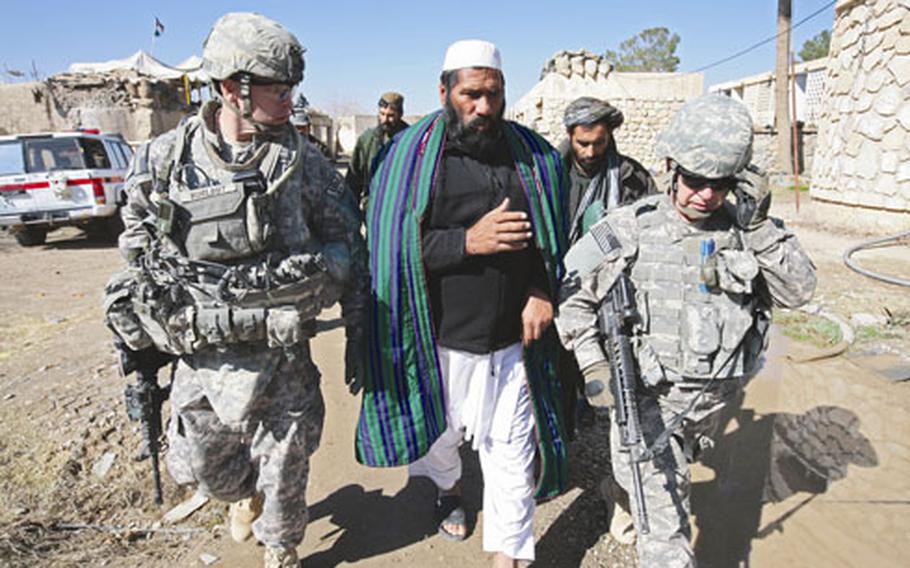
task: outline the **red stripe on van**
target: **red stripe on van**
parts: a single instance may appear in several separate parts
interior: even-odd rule
[[[49,188],[50,184],[47,180],[40,182],[34,182],[14,184],[8,184],[0,185],[0,192],[5,191],[17,191]],[[91,185],[94,180],[102,179],[100,178],[82,178],[78,179],[71,179],[67,180],[67,186]],[[103,181],[115,182],[119,178],[103,178]]]

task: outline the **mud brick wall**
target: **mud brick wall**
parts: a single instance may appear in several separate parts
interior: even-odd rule
[[[157,81],[153,82],[137,77],[125,77],[113,73],[93,75],[60,74],[43,81],[0,85],[0,134],[38,133],[82,129],[97,129],[103,132],[122,134],[128,141],[137,142],[145,140],[173,128],[190,109],[186,105],[182,84],[178,82]]]
[[[626,118],[624,124],[614,132],[619,151],[638,160],[647,167],[659,170],[659,161],[653,152],[656,135],[666,127],[674,113],[687,101],[701,94],[703,89],[703,76],[699,73],[633,73],[613,71],[609,63],[585,50],[558,52],[543,66],[540,82],[514,104],[508,112],[509,117],[534,129],[555,145],[567,138],[562,120],[566,106],[580,96],[591,96],[606,100],[621,110]]]

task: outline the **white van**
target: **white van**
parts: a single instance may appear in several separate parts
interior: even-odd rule
[[[118,207],[124,202],[123,181],[133,151],[120,135],[103,135],[95,131],[86,131],[0,136],[0,227],[8,228],[22,246],[34,246],[43,244],[49,231],[62,226],[80,226],[94,236],[113,240],[122,229]]]

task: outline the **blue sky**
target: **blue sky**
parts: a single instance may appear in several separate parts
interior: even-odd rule
[[[536,83],[542,63],[558,50],[587,48],[599,54],[647,27],[666,26],[682,37],[676,53],[681,59],[680,71],[693,71],[775,34],[777,0],[669,0],[544,2],[533,0],[519,2],[464,0],[456,2],[406,2],[395,0],[351,2],[299,0],[295,2],[274,0],[205,2],[179,1],[138,2],[15,0],[4,2],[4,31],[0,36],[0,69],[29,70],[33,62],[44,76],[65,70],[72,63],[124,58],[139,49],[151,50],[154,19],[158,17],[167,28],[156,44],[154,56],[172,65],[195,53],[200,55],[202,43],[212,23],[225,11],[254,10],[276,19],[295,33],[307,49],[307,68],[302,90],[315,106],[334,112],[373,112],[379,93],[395,89],[405,94],[407,113],[423,113],[438,107],[436,84],[445,49],[454,39],[485,38],[500,45],[507,82],[507,95],[513,102]],[[774,41],[744,56],[706,71],[704,86],[774,69]],[[805,40],[832,26],[834,10],[832,6],[793,32],[792,48],[797,52]],[[793,0],[794,23],[827,4],[829,0]]]

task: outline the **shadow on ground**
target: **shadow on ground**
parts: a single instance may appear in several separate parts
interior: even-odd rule
[[[311,521],[328,516],[337,529],[320,536],[320,541],[334,541],[328,549],[317,551],[301,559],[304,566],[336,566],[342,563],[352,563],[404,548],[429,537],[436,537],[437,530],[434,509],[436,493],[434,484],[426,478],[413,478],[395,495],[384,495],[380,489],[367,491],[360,485],[351,484],[341,488],[308,508]],[[463,467],[463,497],[470,535],[477,526],[477,515],[482,507],[482,480],[477,453],[462,445],[461,452]]]
[[[598,489],[599,484],[610,469],[608,440],[609,436],[609,418],[606,412],[596,411],[594,415],[577,433],[577,437],[569,446],[570,479],[568,491],[577,488],[582,492],[556,519],[538,541],[536,549],[537,558],[534,567],[569,567],[580,566],[589,549],[593,548],[608,529],[607,509]],[[631,552],[631,547],[622,547],[628,549],[626,556]]]
[[[749,565],[752,540],[765,538],[776,531],[783,531],[786,520],[818,496],[824,494],[833,483],[846,477],[849,465],[872,467],[878,466],[878,455],[870,442],[860,431],[860,420],[852,410],[835,406],[818,406],[802,414],[782,413],[759,415],[747,407],[736,417],[738,427],[722,439],[715,449],[703,462],[717,473],[715,480],[694,484],[692,491],[693,510],[699,530],[695,548],[700,563],[714,567]],[[762,525],[761,513],[764,504],[781,502],[799,493],[806,495],[780,516]]]
[[[82,232],[66,231],[59,234],[52,234],[48,237],[48,241],[36,248],[58,250],[72,250],[111,249],[115,252],[118,246],[117,239],[106,236],[98,236]]]
[[[699,530],[694,545],[699,565],[715,567],[749,566],[752,541],[782,530],[787,519],[817,496],[825,493],[831,484],[846,477],[849,465],[876,467],[879,459],[871,443],[860,431],[860,421],[854,412],[838,406],[818,406],[803,414],[780,413],[760,415],[750,408],[742,408],[742,399],[728,405],[722,420],[722,433],[733,420],[735,427],[719,439],[715,447],[702,457],[701,463],[715,472],[714,480],[694,482],[692,488],[693,521]],[[571,448],[571,488],[581,488],[582,493],[561,513],[538,542],[536,566],[576,567],[583,565],[635,566],[633,547],[624,547],[606,537],[607,547],[600,551],[594,564],[584,558],[594,546],[604,548],[600,538],[608,531],[607,511],[597,486],[610,467],[607,445],[608,420],[600,416],[594,426],[582,432]],[[806,498],[796,499],[789,511],[761,526],[763,504],[781,502],[799,493]]]

